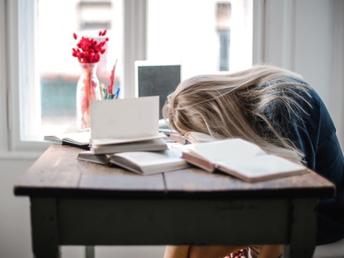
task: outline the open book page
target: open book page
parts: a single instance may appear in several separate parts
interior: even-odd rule
[[[212,163],[216,163],[226,161],[229,159],[234,160],[243,161],[243,162],[248,160],[246,158],[265,153],[260,147],[254,144],[244,140],[237,138],[231,138],[233,139],[228,139],[217,141],[197,144],[193,144],[189,145],[188,150],[191,154],[207,160]]]
[[[63,140],[67,141],[72,142],[83,144],[89,144],[90,142],[90,132],[88,131],[81,131],[83,132],[68,133],[53,135],[44,136],[44,140],[58,143],[62,143]]]
[[[211,172],[216,168],[231,175],[242,179],[249,182],[253,182],[291,175],[301,174],[307,172],[307,169],[301,165],[275,155],[266,154],[259,146],[245,140],[236,138],[237,139],[229,139],[212,142],[186,145],[186,149],[183,153],[183,158],[192,164]]]
[[[159,105],[159,99],[158,95],[153,97],[149,97],[133,98],[113,100],[104,100],[92,102],[91,111],[91,132],[92,144],[103,139],[109,144],[112,138],[114,143],[121,141],[127,141],[130,139],[134,139],[138,140],[142,139],[151,139],[158,135]]]
[[[182,157],[185,160],[189,163],[196,166],[209,172],[214,172],[214,171],[216,168],[216,164],[211,162],[196,155],[194,155],[186,151],[187,152],[183,152]]]
[[[169,149],[176,150],[174,151],[178,152],[182,159],[186,160],[189,163],[197,166],[209,172],[213,172],[215,168],[215,164],[212,163],[207,160],[202,158],[195,154],[191,154],[189,150],[191,145],[187,145],[178,143],[168,143]]]
[[[92,151],[83,151],[79,153],[77,159],[78,157],[78,160],[88,161],[89,162],[104,165],[109,165],[108,155],[97,155]]]
[[[140,174],[151,174],[164,172],[174,170],[185,168],[187,167],[187,163],[182,159],[181,160],[180,154],[176,151],[170,149],[165,151],[159,152],[129,152],[119,153],[115,154],[110,157],[110,162],[119,166]]]
[[[246,161],[239,159],[231,159],[230,157],[225,161],[217,163],[218,168],[223,171],[238,177],[246,181],[257,181],[296,174],[299,174],[299,172],[308,172],[303,166],[280,157],[273,155],[264,154],[250,157],[247,157]]]

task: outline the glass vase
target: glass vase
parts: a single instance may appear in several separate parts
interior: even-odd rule
[[[100,87],[98,78],[96,74],[96,63],[82,63],[81,66],[82,72],[77,84],[76,100],[76,104],[77,124],[78,129],[85,129],[90,127],[90,110],[91,102],[95,100],[100,100],[101,98],[100,91]]]

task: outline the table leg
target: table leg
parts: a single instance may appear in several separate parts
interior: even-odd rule
[[[85,258],[95,258],[95,247],[93,246],[86,246],[85,249]]]
[[[36,258],[58,258],[60,257],[58,229],[57,202],[56,199],[46,198],[37,198],[31,197],[31,217],[32,239],[32,245],[34,256]]]
[[[286,248],[285,257],[296,258],[312,258],[316,243],[316,211],[315,209],[317,204],[317,200],[302,199],[298,199],[292,201],[292,208],[290,220],[291,220],[290,235],[290,244]]]

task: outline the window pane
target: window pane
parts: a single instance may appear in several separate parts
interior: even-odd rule
[[[122,52],[122,25],[123,19],[122,0],[61,0],[57,1],[45,0],[38,0],[37,34],[38,50],[38,56],[36,66],[39,72],[41,96],[41,114],[42,130],[41,134],[45,135],[49,134],[53,134],[76,129],[76,85],[81,73],[80,65],[76,58],[72,56],[72,48],[76,46],[77,41],[72,38],[74,32],[81,36],[97,37],[99,29],[108,29],[107,35],[110,39],[107,45],[107,49],[101,60],[97,65],[97,74],[101,84],[108,85],[108,80],[112,67],[118,58],[118,62],[116,72],[118,83],[121,78],[122,64],[121,56]]]
[[[183,78],[197,74],[231,70],[248,67],[252,64],[252,0],[235,1],[225,0],[190,0],[186,1],[180,0],[148,0],[148,22],[147,59],[164,62],[168,61],[181,63],[183,68]]]

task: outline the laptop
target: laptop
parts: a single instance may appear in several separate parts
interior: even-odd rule
[[[165,64],[153,63],[149,61],[135,61],[135,93],[136,97],[155,96],[159,96],[159,118],[162,119],[162,108],[166,100],[168,95],[175,90],[176,86],[180,83],[181,79],[181,64]]]

